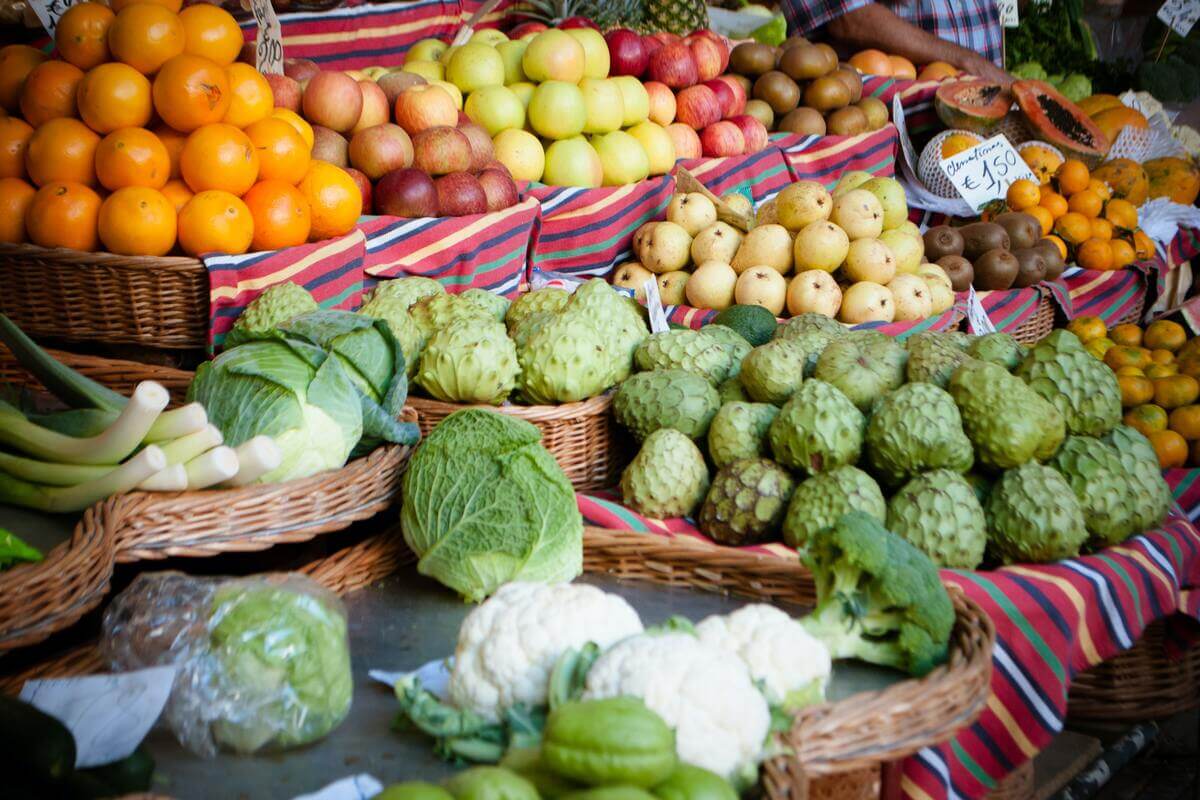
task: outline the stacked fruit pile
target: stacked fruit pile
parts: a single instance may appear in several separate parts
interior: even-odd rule
[[[955,292],[967,291],[971,286],[981,290],[1001,290],[1030,287],[1045,280],[1056,280],[1065,268],[1060,239],[1043,237],[1041,224],[1038,218],[1027,213],[1010,211],[999,214],[987,222],[978,222],[959,227],[941,225],[930,228],[924,234],[925,257],[942,268],[949,277]]]
[[[235,62],[243,43],[243,33],[228,12],[203,3],[178,12],[178,0],[173,5],[113,2],[113,8],[90,2],[73,6],[63,15],[56,32],[57,60],[16,44],[0,51],[0,104],[13,115],[0,121],[0,202],[4,210],[0,240],[89,251],[101,248],[124,255],[163,256],[178,246],[186,254],[274,249],[345,234],[353,228],[361,209],[360,193],[350,176],[330,164],[310,158],[311,130],[291,112],[274,108],[272,89],[253,66]]]
[[[675,330],[648,337],[634,353],[638,371],[620,387],[614,399],[614,416],[642,445],[620,482],[624,504],[649,517],[695,516],[701,530],[722,544],[745,545],[782,537],[789,546],[804,547],[811,536],[853,510],[869,514],[928,554],[938,566],[971,569],[985,560],[1004,563],[1052,561],[1077,554],[1081,547],[1113,545],[1160,523],[1172,500],[1151,444],[1134,428],[1121,424],[1121,395],[1116,376],[1069,331],[1057,330],[1028,352],[1008,334],[921,333],[901,343],[877,331],[850,331],[822,315],[805,314],[775,328],[736,320],[695,330]],[[711,476],[704,452],[718,471]]]
[[[911,61],[904,57],[894,54],[889,54],[874,48],[867,48],[856,53],[848,59],[848,63],[863,74],[890,77],[921,82],[932,81],[940,81],[961,75],[961,71],[949,63],[942,61],[936,61],[926,64],[918,71]]]

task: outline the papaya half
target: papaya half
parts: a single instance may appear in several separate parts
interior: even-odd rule
[[[1103,159],[1112,145],[1099,126],[1076,105],[1047,83],[1035,80],[1018,80],[1013,83],[1011,91],[1035,137],[1055,146],[1068,157],[1076,158],[1091,166]]]
[[[1013,98],[1000,84],[981,80],[967,80],[945,83],[937,89],[934,98],[934,107],[939,118],[948,128],[966,130],[982,134],[989,132],[1001,123],[1012,106]]]

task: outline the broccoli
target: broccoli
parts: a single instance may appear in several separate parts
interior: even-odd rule
[[[945,660],[956,615],[937,570],[927,555],[899,536],[887,530],[874,516],[856,511],[842,516],[835,525],[818,532],[809,540],[802,558],[814,576],[818,601],[813,613],[802,621],[807,629],[825,643],[834,658],[852,657],[905,671],[914,676],[923,675]]]

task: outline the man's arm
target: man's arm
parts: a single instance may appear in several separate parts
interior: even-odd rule
[[[896,16],[890,9],[877,3],[870,3],[829,21],[827,29],[830,36],[859,49],[871,47],[902,56],[919,65],[937,61],[947,62],[973,75],[1007,84],[1013,80],[1010,76],[982,55],[951,42],[943,40]]]

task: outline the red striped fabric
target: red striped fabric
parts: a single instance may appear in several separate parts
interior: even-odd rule
[[[814,180],[832,188],[845,171],[862,170],[879,176],[890,177],[894,175],[898,134],[894,124],[890,123],[879,130],[850,137],[832,136],[801,136],[793,134],[772,134],[772,142],[780,147],[796,180]]]
[[[770,145],[756,154],[722,158],[683,159],[677,162],[677,169],[681,167],[687,170],[717,196],[736,192],[750,198],[756,205],[771,198],[796,180],[781,150],[777,146]]]
[[[1030,287],[1022,289],[983,291],[976,292],[980,303],[998,332],[1011,332],[1032,318],[1037,312],[1043,295],[1047,293],[1040,287]],[[965,299],[966,293],[959,295]]]
[[[1076,269],[1070,270],[1062,276],[1062,280],[1069,290],[1071,307],[1067,312],[1068,320],[1079,316],[1097,316],[1108,325],[1116,324],[1139,307],[1149,305],[1147,271],[1152,265],[1146,264],[1126,269],[1100,272],[1092,270]]]

